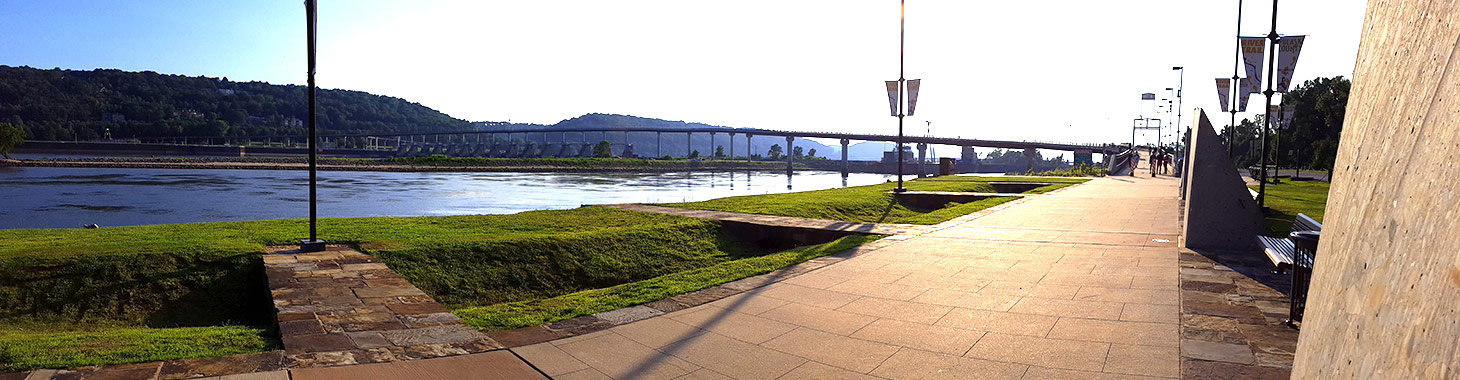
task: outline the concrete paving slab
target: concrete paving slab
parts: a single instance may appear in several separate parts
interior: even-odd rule
[[[492,380],[547,379],[542,374],[536,371],[506,350],[500,350],[483,353],[440,358],[321,368],[308,368],[291,370],[290,375],[293,380],[349,380],[372,379],[430,379]]]

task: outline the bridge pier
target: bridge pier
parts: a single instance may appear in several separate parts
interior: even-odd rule
[[[730,146],[729,153],[729,159],[733,159],[735,155],[734,154],[734,141],[735,133],[731,132],[729,134],[729,141],[728,145]],[[733,177],[731,182],[733,187]]]
[[[710,132],[711,140],[711,142],[708,155],[712,157],[713,159],[716,146],[715,145],[715,139],[716,133],[714,132]]]
[[[849,139],[840,139],[841,149],[842,172],[843,176],[847,175],[849,171],[849,162],[848,158],[849,152]]]
[[[928,148],[928,143],[917,143],[918,155],[917,174],[919,178],[925,177],[925,170],[926,156]]]
[[[753,152],[752,145],[753,135],[749,133],[745,134],[747,141],[747,147],[746,151],[747,155],[747,162],[748,164],[752,162],[752,158]]]
[[[686,157],[687,158],[689,157],[692,150],[692,132],[687,132],[686,134],[687,138]]]
[[[786,136],[787,147],[786,152],[786,158],[787,164],[786,169],[789,174],[793,169],[793,159],[794,155],[791,153],[795,150],[793,148],[793,144],[794,136]],[[788,186],[789,189],[789,183]]]

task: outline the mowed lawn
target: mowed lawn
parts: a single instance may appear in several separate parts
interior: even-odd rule
[[[1268,235],[1274,237],[1286,237],[1291,231],[1292,224],[1298,213],[1306,215],[1321,223],[1323,219],[1330,186],[1329,182],[1313,181],[1296,181],[1289,179],[1281,179],[1279,184],[1270,184],[1266,185],[1265,205],[1272,211],[1265,217],[1265,225]],[[1250,189],[1257,190],[1258,185],[1250,185]]]
[[[280,348],[271,329],[272,307],[260,261],[265,246],[292,244],[308,233],[304,219],[79,229],[0,230],[0,371],[139,362],[262,351]],[[871,238],[855,237],[778,254],[743,247],[715,221],[596,207],[569,210],[537,211],[516,214],[432,217],[321,218],[320,237],[332,243],[352,244],[375,256],[448,307],[464,313],[468,322],[486,329],[521,327],[523,323],[542,323],[639,303],[760,273],[864,242]],[[565,297],[561,302],[523,303]],[[614,287],[648,281],[628,289]],[[501,303],[515,306],[483,309]]]
[[[902,204],[891,193],[897,183],[884,183],[871,185],[801,192],[730,197],[699,202],[669,203],[660,205],[682,208],[861,222],[920,224],[936,224],[1016,199],[1012,197],[995,197],[967,203],[951,203],[936,209],[925,209]],[[905,187],[912,191],[972,192],[992,193],[997,191],[989,182],[1040,182],[1054,184],[1026,191],[1027,194],[1039,194],[1074,184],[1085,182],[1089,178],[1049,177],[978,176],[942,176],[905,181]]]

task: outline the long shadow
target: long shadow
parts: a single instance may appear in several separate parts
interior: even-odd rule
[[[700,326],[696,326],[696,330],[682,335],[671,343],[657,350],[660,354],[674,356],[688,347],[688,343],[696,340],[700,330],[708,331],[708,327],[719,325],[732,313],[739,309],[751,298],[759,294],[765,290],[765,286],[777,283],[784,279],[805,273],[793,273],[789,271],[778,271],[772,273],[767,284],[739,294],[741,297],[734,302],[726,306],[719,312]],[[662,363],[659,356],[653,359],[639,363],[627,373],[624,378],[631,379],[643,378],[651,368]],[[847,258],[846,254],[855,250],[851,250],[824,256],[825,257],[838,257]]]
[[[1276,273],[1276,268],[1260,250],[1247,251],[1231,250],[1199,249],[1192,249],[1192,251],[1275,290],[1291,298],[1291,274],[1286,272],[1281,274]]]

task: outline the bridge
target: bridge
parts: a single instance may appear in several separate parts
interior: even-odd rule
[[[367,140],[367,151],[386,151],[395,156],[429,155],[438,154],[462,157],[593,157],[593,147],[600,141],[609,141],[616,156],[644,156],[645,151],[636,151],[629,141],[632,133],[642,141],[650,133],[654,141],[652,156],[660,156],[665,135],[684,135],[685,141],[691,141],[696,134],[709,134],[712,146],[726,146],[729,157],[736,157],[736,144],[715,144],[716,136],[724,134],[733,140],[738,134],[746,138],[745,157],[750,160],[751,137],[772,136],[787,138],[786,151],[788,166],[792,160],[791,153],[795,138],[815,138],[840,140],[842,161],[846,163],[849,144],[854,141],[898,142],[896,135],[713,127],[670,129],[626,128],[505,128],[477,131],[355,134],[319,135],[322,142],[350,138]],[[917,162],[926,162],[927,146],[932,145],[962,146],[964,162],[972,158],[974,147],[1024,150],[1031,158],[1034,149],[1065,151],[1085,154],[1100,153],[1107,157],[1128,149],[1124,146],[1112,144],[1088,144],[1040,141],[1017,141],[906,135],[903,139],[904,144],[917,145]],[[184,143],[197,142],[247,145],[260,142],[290,146],[303,145],[307,137],[300,135],[278,135],[274,136],[257,136],[142,138],[143,142],[166,143]],[[688,157],[693,144],[688,145],[683,153]]]

